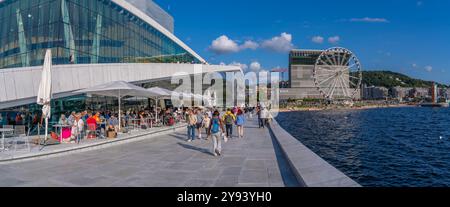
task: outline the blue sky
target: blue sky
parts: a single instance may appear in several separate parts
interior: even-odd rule
[[[213,64],[226,64],[239,63],[256,70],[260,68],[268,70],[278,67],[288,68],[288,50],[292,48],[309,49],[324,49],[335,46],[341,46],[350,49],[360,58],[364,70],[390,70],[403,73],[415,77],[450,84],[450,15],[450,1],[432,0],[348,0],[340,1],[324,0],[320,1],[286,0],[271,1],[267,0],[229,0],[225,1],[201,0],[155,0],[175,18],[175,34],[208,61]]]

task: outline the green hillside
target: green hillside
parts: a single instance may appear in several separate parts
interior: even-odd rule
[[[432,87],[432,81],[426,81],[412,78],[403,74],[398,73],[390,71],[363,71],[363,84],[366,84],[368,86],[380,86],[388,88],[397,87],[397,86],[404,87]],[[448,87],[448,86],[441,84],[437,84],[441,87]]]

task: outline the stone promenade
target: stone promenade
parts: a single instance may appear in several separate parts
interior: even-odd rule
[[[53,158],[4,165],[0,165],[0,186],[61,186],[76,187],[81,186],[104,187],[112,186],[125,187],[131,186],[148,187],[272,187],[295,186],[299,185],[278,145],[271,137],[268,129],[259,129],[255,120],[249,120],[245,130],[245,139],[234,138],[223,144],[223,157],[214,157],[211,153],[212,141],[200,140],[190,143],[186,142],[186,130],[179,130],[171,134],[152,137],[142,141],[133,142],[98,150],[76,153]]]

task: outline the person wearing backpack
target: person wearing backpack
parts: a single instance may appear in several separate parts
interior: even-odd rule
[[[212,153],[213,151],[214,156],[220,156],[222,155],[221,140],[221,135],[224,130],[223,123],[222,119],[220,119],[220,115],[219,111],[215,111],[213,114],[213,116],[211,119],[209,129],[209,134],[211,135],[213,143],[213,148]]]
[[[233,126],[234,122],[235,124],[236,118],[232,112],[229,108],[223,117],[223,121],[225,122],[226,130],[226,139],[230,139],[232,138]]]
[[[236,119],[236,124],[238,133],[238,137],[241,138],[245,137],[244,136],[244,129],[245,119],[245,115],[241,109],[238,109]]]

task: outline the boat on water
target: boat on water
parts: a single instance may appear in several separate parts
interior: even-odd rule
[[[441,108],[445,108],[450,107],[450,104],[448,103],[422,103],[418,105],[421,107],[426,107]]]

